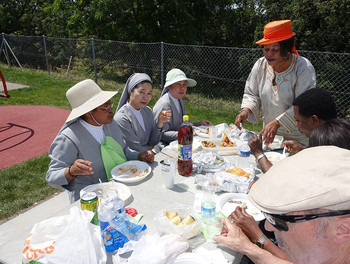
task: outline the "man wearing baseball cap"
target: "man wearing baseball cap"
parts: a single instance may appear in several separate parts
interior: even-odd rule
[[[267,220],[265,226],[267,230],[274,232],[279,246],[293,263],[323,263],[342,264],[349,263],[350,255],[350,150],[331,146],[321,146],[306,149],[287,159],[280,161],[275,165],[257,182],[253,185],[248,196],[253,205],[263,212]],[[265,250],[252,243],[236,225],[229,219],[225,219],[225,233],[219,236],[215,236],[214,240],[246,255],[256,263],[290,263],[277,258]]]

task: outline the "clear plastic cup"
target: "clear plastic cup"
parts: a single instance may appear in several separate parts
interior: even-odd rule
[[[164,185],[167,189],[172,189],[174,186],[174,181],[176,170],[176,160],[174,159],[168,159],[160,161],[161,168],[163,177],[163,181]]]

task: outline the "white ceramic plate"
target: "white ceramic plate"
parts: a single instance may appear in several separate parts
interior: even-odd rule
[[[111,181],[112,182],[107,182],[96,184],[94,184],[87,186],[80,191],[80,196],[81,198],[83,194],[87,192],[95,192],[99,198],[101,196],[103,191],[115,191],[121,199],[125,202],[131,195],[130,189],[125,185],[124,184]]]
[[[111,174],[114,180],[126,183],[130,183],[137,182],[142,180],[149,175],[151,171],[151,167],[145,162],[134,160],[130,161],[128,161],[115,167],[111,170]]]
[[[235,210],[237,206],[241,206],[242,204],[235,203],[229,202],[227,201],[230,199],[234,201],[239,201],[243,203],[244,202],[247,206],[247,208],[245,209],[247,213],[254,217],[255,221],[260,221],[264,219],[265,218],[261,211],[256,208],[249,200],[247,194],[239,193],[225,193],[221,195],[220,195],[217,200],[216,209],[217,212],[221,212],[227,217]]]
[[[172,264],[208,264],[210,263],[206,261],[206,259],[197,254],[191,253],[183,253],[179,255],[174,259],[174,260],[169,263]]]

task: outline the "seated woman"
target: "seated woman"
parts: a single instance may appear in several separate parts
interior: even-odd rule
[[[176,68],[169,71],[166,76],[166,82],[164,86],[163,90],[161,94],[161,98],[157,101],[153,109],[155,121],[158,122],[159,116],[160,113],[165,110],[171,110],[171,117],[170,122],[165,123],[162,130],[163,132],[161,139],[161,141],[158,145],[160,149],[164,147],[174,140],[177,140],[178,134],[178,130],[180,126],[183,121],[183,117],[186,113],[183,98],[186,93],[188,87],[192,87],[196,86],[197,82],[193,79],[187,78],[184,72]],[[209,120],[204,120],[199,122],[193,122],[192,124],[196,126],[204,125],[207,126],[211,126],[212,124]]]
[[[161,131],[164,123],[170,121],[171,111],[163,111],[159,113],[157,123],[154,121],[152,109],[147,106],[152,97],[152,82],[149,76],[144,73],[135,73],[129,77],[118,105],[114,118],[119,127],[123,131],[124,139],[129,148],[136,151],[145,151],[153,149],[153,147],[159,143],[162,135]]]
[[[154,155],[152,151],[148,151],[140,153],[129,149],[124,142],[121,130],[113,119],[113,105],[110,100],[117,92],[102,91],[98,85],[91,80],[84,80],[73,86],[67,91],[66,96],[72,108],[72,110],[65,123],[54,140],[49,151],[49,156],[51,160],[48,170],[46,174],[46,179],[49,185],[56,188],[63,188],[69,191],[70,202],[74,202],[80,198],[80,190],[89,185],[99,183],[99,180],[106,182],[112,168],[128,160],[140,160],[150,162],[154,162]],[[113,146],[113,158],[112,162],[105,158],[105,152]]]

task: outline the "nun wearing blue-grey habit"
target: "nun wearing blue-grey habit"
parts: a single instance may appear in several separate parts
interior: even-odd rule
[[[145,73],[134,73],[128,78],[118,105],[114,118],[119,127],[122,131],[124,140],[130,149],[141,152],[154,149],[152,148],[158,144],[161,138],[163,123],[168,122],[171,114],[170,111],[164,111],[159,114],[158,123],[154,119],[153,111],[147,105],[152,97],[152,91],[153,87],[151,78]]]

